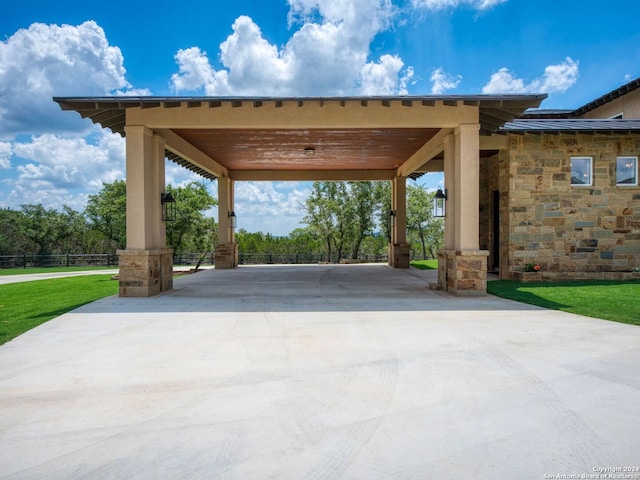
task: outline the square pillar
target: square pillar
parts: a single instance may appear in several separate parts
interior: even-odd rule
[[[461,124],[454,131],[455,140],[454,157],[454,198],[453,213],[454,235],[454,248],[458,251],[470,250],[475,251],[479,250],[479,183],[480,179],[479,156],[479,124]]]
[[[392,210],[394,210],[395,214],[391,228],[391,242],[389,246],[388,264],[394,268],[409,268],[410,254],[410,246],[406,241],[406,220],[407,216],[406,209],[406,177],[397,176],[392,180]]]
[[[445,222],[445,248],[438,253],[438,283],[433,287],[447,291],[457,296],[486,296],[487,264],[488,251],[479,249],[479,183],[480,179],[479,144],[479,124],[461,124],[455,130],[453,136],[445,137],[444,144],[445,185],[448,195]]]
[[[230,212],[234,211],[234,181],[227,177],[218,177],[218,207],[219,243],[215,249],[215,269],[230,269],[238,266],[238,246],[235,241],[234,228],[232,228],[229,216]]]
[[[126,214],[127,246],[126,250],[119,250],[119,295],[123,297],[132,296],[151,296],[173,288],[173,251],[166,248],[166,234],[165,225],[162,219],[161,195],[164,191],[165,171],[164,166],[165,140],[144,126],[127,126],[125,129],[127,138],[126,145],[127,207]]]

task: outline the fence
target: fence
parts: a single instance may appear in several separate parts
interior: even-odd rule
[[[76,254],[54,255],[4,255],[0,256],[0,268],[18,268],[41,267],[55,267],[86,266],[101,266],[110,267],[118,265],[118,258],[116,254]]]
[[[116,254],[76,254],[54,255],[6,255],[0,256],[0,268],[58,267],[83,266],[99,266],[112,267],[118,265],[118,258]],[[274,253],[254,254],[241,253],[239,255],[239,263],[243,265],[268,264],[303,264],[329,262],[330,260],[327,254],[278,254]],[[201,257],[199,253],[183,253],[174,255],[174,265],[196,265]],[[387,262],[387,255],[367,255],[360,255],[357,261],[362,262]],[[200,265],[215,265],[215,252],[208,252]],[[348,262],[354,260],[344,260]]]
[[[271,253],[259,254],[251,254],[239,253],[239,263],[244,265],[257,264],[304,264],[330,262],[331,260],[327,254],[275,254]],[[388,260],[386,255],[361,255],[357,260],[363,262],[380,262]]]

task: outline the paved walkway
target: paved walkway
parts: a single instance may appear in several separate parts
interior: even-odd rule
[[[58,272],[31,274],[5,275],[0,275],[0,285],[12,283],[28,282],[29,281],[59,278],[92,275],[107,274],[118,274],[118,269],[110,268],[112,269],[96,270]]]
[[[234,270],[211,270],[177,279],[174,292],[147,299],[109,297],[52,320],[0,347],[0,479],[146,479],[150,478],[205,479],[541,479],[559,475],[594,475],[599,468],[639,467],[640,397],[640,328],[532,307],[495,298],[459,299],[424,288],[435,272],[391,269],[380,265],[242,267]]]

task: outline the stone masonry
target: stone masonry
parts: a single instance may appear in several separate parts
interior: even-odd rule
[[[640,187],[616,186],[616,156],[640,156],[640,135],[530,134],[520,135],[510,134],[508,150],[488,159],[483,171],[481,207],[489,210],[480,229],[485,232],[480,243],[491,245],[490,234],[486,232],[491,224],[491,191],[500,188],[501,241],[500,278],[530,280],[617,279],[631,279],[633,270],[640,266]],[[582,187],[570,186],[570,160],[571,156],[589,156],[593,158],[593,185]],[[542,269],[537,273],[525,273],[525,264],[538,264]],[[492,178],[497,178],[497,184],[490,185]]]
[[[173,249],[159,249],[157,250],[119,250],[117,253],[119,257],[119,296],[124,297],[148,297],[173,288]]]

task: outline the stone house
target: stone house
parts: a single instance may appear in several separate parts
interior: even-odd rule
[[[499,273],[500,278],[522,280],[624,279],[640,276],[635,270],[640,270],[640,187],[638,181],[638,158],[640,151],[640,78],[629,83],[575,110],[533,110],[506,124],[498,132],[507,138],[501,149],[480,152],[480,248],[489,251],[488,270]],[[539,266],[539,272],[528,272],[534,266]]]

